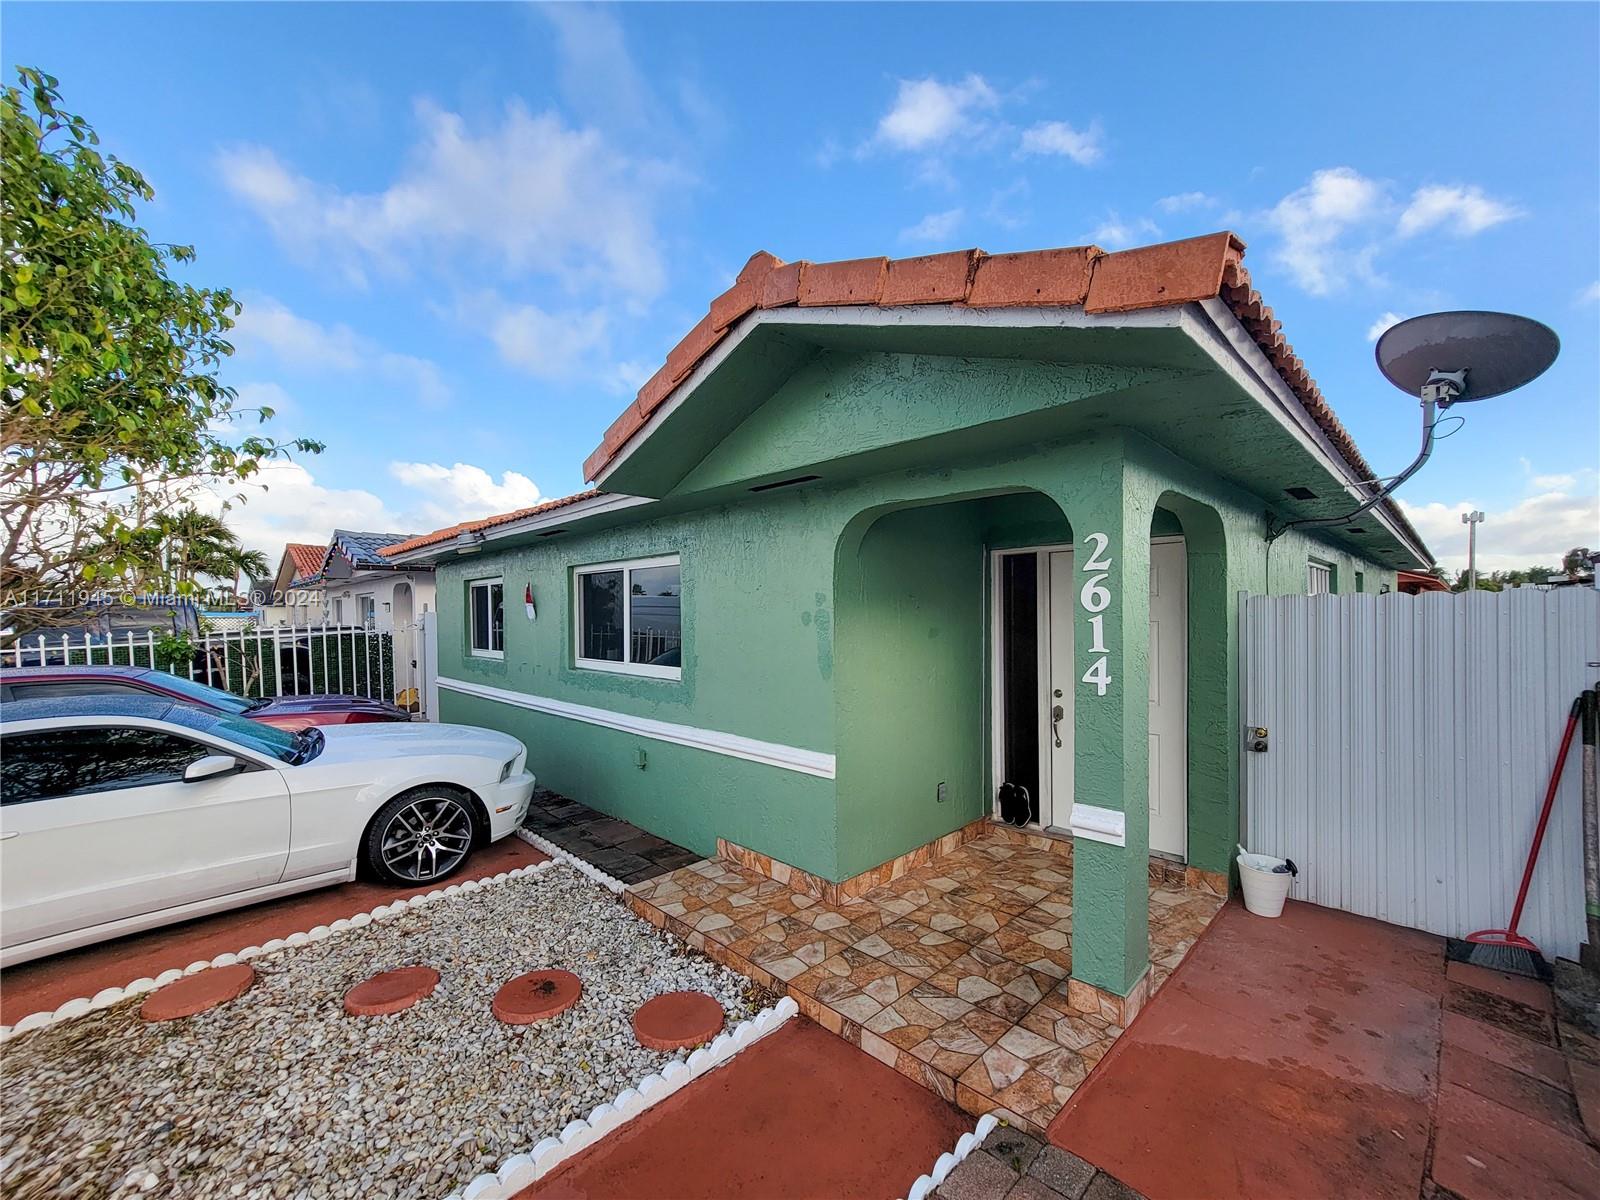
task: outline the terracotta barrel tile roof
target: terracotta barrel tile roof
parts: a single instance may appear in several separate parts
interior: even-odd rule
[[[1251,286],[1242,262],[1245,246],[1234,234],[1225,231],[1189,239],[1108,253],[1093,245],[988,256],[978,249],[904,259],[868,258],[827,263],[783,262],[763,250],[752,256],[733,285],[711,303],[708,313],[670,352],[665,365],[641,389],[636,400],[614,421],[584,465],[585,478],[596,479],[672,393],[738,321],[755,309],[791,306],[876,306],[946,304],[977,308],[1017,306],[1082,307],[1089,313],[1114,313],[1171,306],[1220,297],[1229,306],[1332,445],[1362,479],[1375,475],[1282,335],[1281,325]],[[1420,545],[1420,539],[1395,505],[1386,502],[1385,509]]]
[[[413,537],[401,542],[383,547],[380,553],[386,557],[390,557],[452,540],[465,532],[484,530],[562,508],[603,494],[597,490],[591,489],[573,495],[546,501],[533,506],[476,520],[459,523],[449,527]]]
[[[286,552],[289,556],[294,568],[293,581],[311,578],[320,572],[327,548],[323,545],[302,544],[292,543],[286,545]]]

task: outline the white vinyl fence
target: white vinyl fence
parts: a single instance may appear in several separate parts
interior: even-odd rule
[[[1268,752],[1243,752],[1245,846],[1250,850],[1294,859],[1301,872],[1290,896],[1451,937],[1507,924],[1571,702],[1596,680],[1600,658],[1600,591],[1570,587],[1489,592],[1244,598],[1243,723],[1268,729]],[[1520,927],[1549,955],[1575,958],[1584,934],[1581,826],[1581,747],[1574,741]]]
[[[165,668],[219,688],[252,698],[301,695],[355,695],[394,701],[416,713],[422,710],[427,689],[422,674],[420,624],[387,632],[356,625],[286,626],[221,630],[191,636],[197,651],[188,665],[162,663],[158,649],[160,638],[154,631],[48,636],[6,649],[0,659],[3,666],[124,665]]]

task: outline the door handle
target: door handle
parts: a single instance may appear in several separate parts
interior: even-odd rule
[[[1064,710],[1062,705],[1053,705],[1051,721],[1055,748],[1062,748],[1062,743],[1059,733],[1059,724],[1064,716]]]

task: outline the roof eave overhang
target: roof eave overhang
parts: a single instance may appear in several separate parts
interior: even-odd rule
[[[1325,469],[1339,481],[1356,505],[1365,502],[1372,495],[1368,484],[1335,447],[1230,308],[1222,299],[1208,299],[1183,306],[1189,334],[1224,372],[1257,397],[1265,410],[1320,460]],[[1435,561],[1425,545],[1413,535],[1380,503],[1367,513],[1425,568]]]
[[[470,558],[490,544],[566,526],[597,517],[657,503],[651,498],[617,494],[605,494],[522,519],[482,529],[477,543],[478,551],[466,554],[459,553],[456,538],[393,555],[391,561],[404,569],[409,563],[430,568],[441,563]]]
[[[1371,494],[1356,471],[1332,443],[1227,304],[1218,297],[1183,304],[1112,313],[1089,313],[1081,307],[974,308],[954,305],[781,307],[754,311],[742,319],[692,371],[597,475],[595,485],[604,489],[635,453],[749,338],[762,328],[940,326],[1005,329],[1020,328],[1180,330],[1224,373],[1252,397],[1282,429],[1303,445],[1358,504]],[[1409,554],[1426,567],[1434,561],[1427,548],[1380,504],[1369,515]]]

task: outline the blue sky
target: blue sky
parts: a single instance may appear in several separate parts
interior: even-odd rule
[[[1372,337],[1386,319],[1445,308],[1503,308],[1543,319],[1563,337],[1563,358],[1542,380],[1511,398],[1466,409],[1467,423],[1402,494],[1437,553],[1452,565],[1464,549],[1457,511],[1484,508],[1480,555],[1489,566],[1519,564],[1599,541],[1595,475],[1600,428],[1600,9],[1593,5],[638,5],[606,8],[459,4],[44,5],[14,1],[5,10],[5,59],[59,75],[68,108],[88,116],[110,149],[147,173],[159,194],[142,219],[157,237],[196,245],[195,281],[232,287],[247,306],[224,377],[248,403],[273,403],[280,433],[324,438],[329,451],[285,472],[234,517],[247,538],[272,553],[286,540],[322,540],[333,525],[422,529],[580,489],[582,460],[635,389],[756,249],[813,260],[979,246],[992,252],[1094,242],[1109,249],[1231,228],[1247,242],[1251,275],[1370,461],[1396,471],[1415,453],[1415,411],[1372,368]]]

